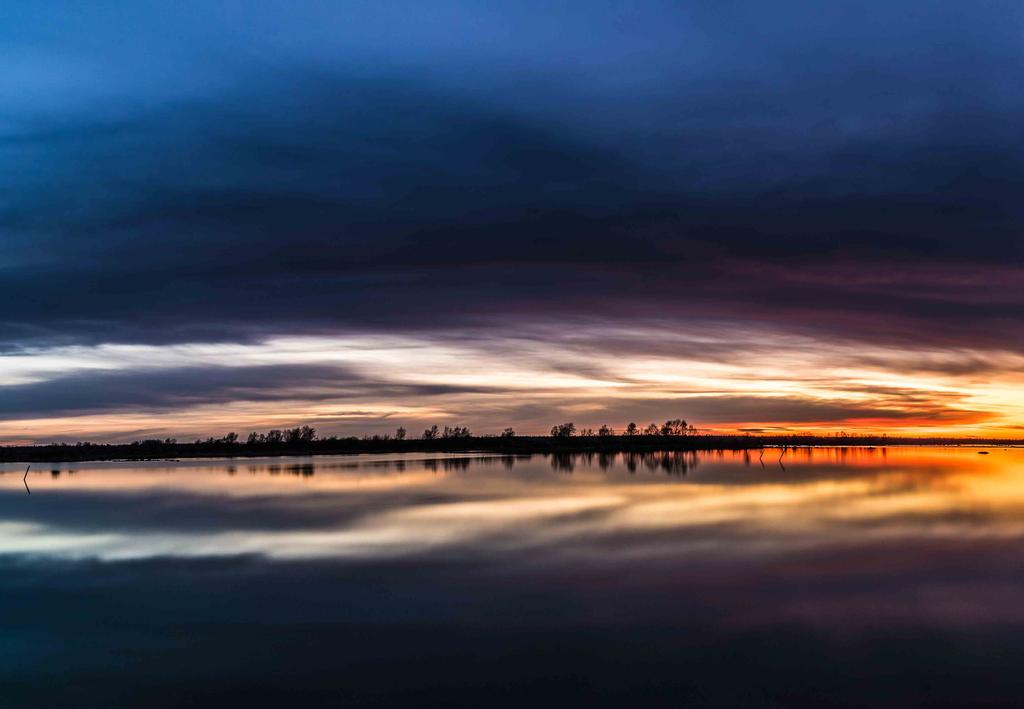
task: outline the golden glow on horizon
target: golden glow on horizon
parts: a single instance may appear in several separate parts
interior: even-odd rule
[[[1024,427],[1024,357],[1006,352],[871,347],[782,336],[777,333],[717,328],[693,337],[672,330],[634,327],[541,332],[519,337],[452,336],[442,339],[364,335],[332,337],[282,337],[251,344],[109,345],[28,350],[0,357],[0,388],[98,373],[131,372],[158,379],[162,372],[196,370],[229,372],[241,368],[281,365],[337,369],[337,384],[329,378],[302,383],[267,382],[276,395],[268,398],[239,386],[225,401],[206,402],[200,397],[165,407],[124,405],[107,411],[71,410],[62,413],[16,416],[0,422],[0,442],[27,442],[61,438],[199,437],[309,423],[328,433],[353,435],[405,426],[452,422],[468,424],[478,433],[494,432],[509,424],[522,433],[544,433],[552,423],[571,415],[580,426],[643,424],[681,415],[704,428],[724,433],[753,429],[824,433],[840,430],[899,435],[1018,436]],[[979,368],[959,367],[960,362],[982,363]],[[421,395],[416,387],[437,389]]]

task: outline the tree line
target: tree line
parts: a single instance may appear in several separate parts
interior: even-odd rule
[[[602,425],[596,432],[591,428],[577,429],[573,422],[567,422],[553,426],[550,431],[550,436],[558,438],[568,438],[573,436],[590,437],[594,436],[605,437],[610,437],[618,435],[631,436],[679,436],[696,435],[699,430],[682,419],[671,419],[659,425],[653,422],[641,430],[635,422],[630,422],[620,435],[609,425]]]
[[[553,435],[519,436],[510,428],[497,435],[472,436],[467,427],[449,427],[446,439],[443,427],[425,429],[426,439],[407,435],[403,429],[387,434],[358,437],[320,437],[312,426],[249,434],[245,439],[232,432],[222,437],[180,442],[174,438],[139,440],[129,443],[64,442],[38,445],[0,445],[0,462],[45,462],[126,459],[135,460],[198,457],[244,457],[290,455],[345,455],[362,453],[423,452],[490,452],[526,455],[568,452],[587,453],[761,449],[769,447],[932,445],[1024,446],[1024,439],[889,436],[885,434],[837,435],[786,434],[768,435],[699,433],[680,419],[645,427],[627,426],[621,434],[604,425],[595,433],[587,428],[579,429],[571,422],[555,425]]]
[[[579,428],[571,421],[551,426],[550,437],[563,439],[572,437],[657,436],[696,436],[699,430],[682,418],[666,420],[663,424],[651,423],[642,429],[634,422],[630,422],[620,433],[610,426],[604,424],[596,431],[592,428]],[[318,438],[316,429],[309,426],[281,430],[273,429],[265,433],[251,432],[243,443],[249,446],[279,446],[296,445],[327,440],[359,440],[354,437],[343,439],[333,437],[326,439]],[[460,439],[468,439],[474,437],[468,426],[431,425],[422,432],[420,439],[426,441]],[[408,430],[399,426],[393,434],[377,434],[362,436],[363,441],[404,441],[408,439]],[[204,441],[196,439],[195,444],[212,444],[235,445],[243,442],[237,433],[232,432],[219,439],[212,437]],[[517,434],[512,427],[507,427],[498,434],[499,438],[515,438]],[[178,443],[174,438],[161,441],[146,441],[142,443],[160,443],[171,445]]]

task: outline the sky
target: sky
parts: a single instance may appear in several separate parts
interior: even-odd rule
[[[1021,435],[1024,430],[1024,149],[1020,127],[1024,112],[1024,5],[1004,2],[564,2],[57,2],[12,0],[0,23],[0,443],[194,437],[307,424],[324,434],[359,435],[448,424],[469,426],[475,433],[541,433],[562,420],[593,427],[684,418],[705,431]]]

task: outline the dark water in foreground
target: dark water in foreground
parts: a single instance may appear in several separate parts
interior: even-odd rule
[[[534,458],[340,458],[84,464],[32,473],[29,496],[14,464],[0,476],[0,706],[81,707],[144,706],[658,706],[1021,706],[1024,684],[1024,450],[894,449],[790,451],[779,466],[778,451],[748,454]]]

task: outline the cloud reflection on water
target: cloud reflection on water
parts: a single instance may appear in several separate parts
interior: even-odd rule
[[[753,558],[900,540],[949,540],[1013,538],[1024,533],[1024,451],[1006,450],[982,459],[971,449],[893,449],[885,450],[791,451],[787,467],[762,468],[743,453],[712,454],[674,467],[670,456],[579,458],[571,468],[555,459],[447,458],[439,460],[338,459],[83,465],[73,474],[30,478],[37,496],[28,502],[13,475],[3,476],[1,553],[109,560],[174,556],[197,557],[255,554],[269,559],[338,559],[452,555],[490,557],[532,549],[536,559],[566,556],[600,558],[604,564],[646,557],[689,559]]]

